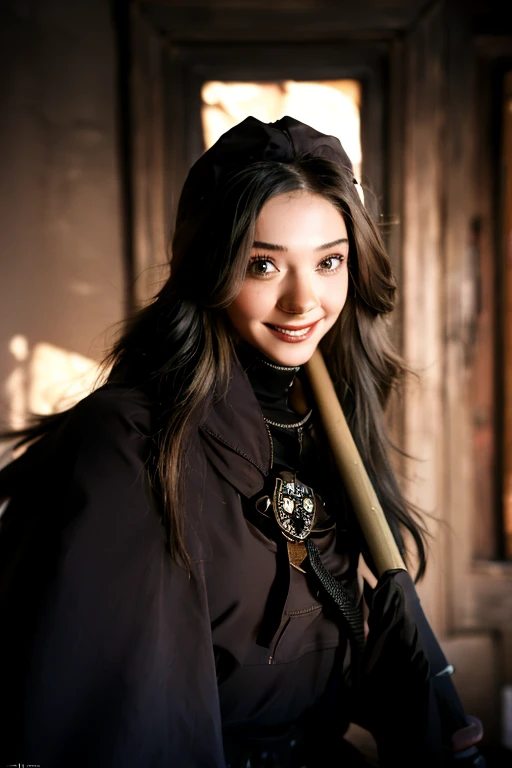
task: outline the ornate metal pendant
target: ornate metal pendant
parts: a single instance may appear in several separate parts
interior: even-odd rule
[[[277,478],[273,496],[273,509],[278,524],[287,541],[289,561],[291,566],[304,573],[300,566],[306,557],[306,548],[304,542],[312,531],[315,515],[315,495],[312,489],[299,481],[296,477],[290,473],[290,479]]]

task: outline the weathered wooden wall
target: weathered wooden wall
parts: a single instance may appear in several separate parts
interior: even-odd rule
[[[404,353],[421,378],[410,387],[405,403],[405,435],[407,452],[418,459],[409,463],[410,489],[418,505],[430,513],[431,563],[420,592],[427,612],[457,670],[455,679],[468,709],[485,720],[489,740],[500,739],[498,666],[500,650],[495,643],[495,631],[499,627],[473,606],[476,598],[473,523],[478,512],[475,468],[480,460],[473,443],[472,366],[475,360],[471,328],[476,324],[476,276],[474,265],[474,157],[477,126],[473,104],[475,63],[469,18],[456,2],[434,5],[407,37],[404,209],[403,291],[404,301]]]
[[[1,202],[0,209],[0,302],[2,320],[0,326],[0,395],[1,417],[5,417],[7,395],[3,386],[16,365],[8,344],[15,334],[26,337],[30,351],[39,341],[98,360],[104,354],[103,331],[124,316],[125,286],[122,240],[122,218],[119,171],[115,37],[108,3],[103,0],[52,1],[14,0],[2,3],[0,11],[0,98],[2,106],[0,129]]]

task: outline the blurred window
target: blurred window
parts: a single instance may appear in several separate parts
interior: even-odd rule
[[[202,124],[206,150],[225,132],[247,117],[252,116],[264,122],[273,122],[287,115],[307,124],[319,131],[338,137],[353,164],[355,177],[360,181],[361,175],[360,109],[361,97],[361,86],[358,80],[335,80],[311,82],[289,81],[273,82],[229,82],[211,81],[204,84],[202,90]]]

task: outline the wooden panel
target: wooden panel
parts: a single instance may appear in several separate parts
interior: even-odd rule
[[[501,507],[503,490],[504,442],[504,402],[508,389],[504,376],[505,322],[505,245],[502,234],[503,188],[497,183],[503,114],[502,78],[508,62],[512,66],[512,36],[478,37],[475,42],[475,54],[478,58],[478,77],[475,88],[475,113],[479,131],[475,154],[474,206],[480,220],[480,256],[481,276],[477,355],[473,363],[472,394],[474,433],[476,437],[474,454],[475,478],[475,534],[474,551],[484,557],[497,559],[475,561],[468,581],[461,586],[469,595],[468,612],[462,619],[469,625],[492,629],[499,641],[500,685],[512,684],[512,562],[498,562],[506,553],[503,544]]]
[[[500,670],[498,661],[501,651],[501,643],[496,635],[467,633],[469,634],[460,634],[454,638],[445,638],[442,643],[442,648],[448,660],[455,668],[453,679],[466,712],[480,719],[485,724],[485,744],[496,744],[500,742],[500,700],[498,694]]]
[[[30,360],[41,342],[61,351],[100,361],[111,342],[111,328],[123,318],[125,293],[124,250],[121,236],[123,215],[119,178],[115,39],[109,9],[106,5],[78,0],[74,3],[19,4],[13,0],[0,6],[0,96],[2,115],[0,122],[0,236],[1,250],[0,307],[0,419],[5,430],[13,408],[29,403],[29,388],[39,380],[32,376],[29,360],[10,346],[14,336],[25,337]]]
[[[133,212],[134,220],[133,271],[135,279],[133,290],[133,298],[135,305],[139,306],[154,295],[161,278],[165,275],[166,243],[164,204],[164,144],[163,140],[164,120],[162,84],[163,48],[161,40],[154,34],[154,30],[139,16],[137,8],[133,8],[131,23],[133,56],[131,74],[132,139],[133,159]]]
[[[204,44],[191,41],[183,41],[179,43],[170,40],[169,44],[174,58],[192,70],[195,74],[205,76],[211,79],[230,79],[251,80],[257,74],[262,79],[276,80],[289,78],[306,80],[319,79],[329,79],[336,72],[336,78],[351,77],[363,77],[370,71],[380,66],[389,52],[389,43],[385,41],[370,43],[356,43],[348,41],[342,45],[338,43],[322,44],[312,43],[304,47],[290,42],[262,44],[258,42],[232,44],[228,46],[221,42]]]
[[[503,209],[504,229],[503,233],[504,281],[504,315],[503,319],[504,331],[504,447],[503,510],[505,545],[505,556],[512,559],[512,65],[511,70],[505,74],[503,93],[503,132],[502,149]]]
[[[313,0],[261,0],[234,0],[191,2],[168,0],[164,2],[141,2],[144,12],[156,27],[170,39],[207,41],[212,39],[233,40],[306,40],[325,39],[332,40],[348,34],[352,37],[358,35],[384,38],[411,24],[428,4],[426,0],[386,3],[371,1],[340,3],[336,0],[324,0],[320,3]]]
[[[404,87],[405,53],[403,40],[397,38],[390,47],[389,66],[389,80],[385,110],[386,128],[388,139],[385,145],[388,151],[384,153],[383,171],[385,179],[384,187],[386,194],[381,210],[382,217],[379,223],[393,267],[398,286],[396,307],[391,318],[391,338],[396,349],[402,356],[404,351],[403,322],[403,264],[402,260],[403,232],[403,172],[404,122],[403,118],[404,102]],[[403,449],[404,423],[403,392],[398,389],[392,393],[386,415],[386,426],[392,444]],[[391,451],[390,456],[395,473],[401,482],[405,472],[405,463],[403,455],[397,451]]]
[[[479,561],[474,564],[471,576],[464,586],[468,594],[467,611],[461,626],[473,626],[483,628],[491,628],[512,630],[512,564],[498,561]],[[508,652],[512,663],[512,648]],[[512,676],[508,681],[512,681]]]
[[[443,643],[459,655],[457,685],[470,703],[477,700],[488,740],[497,739],[496,720],[499,704],[499,665],[507,650],[493,641],[494,629],[502,628],[509,608],[505,573],[476,572],[472,553],[475,492],[472,401],[469,395],[470,372],[474,352],[477,285],[473,161],[478,162],[475,153],[473,95],[473,56],[470,20],[459,2],[448,2],[433,8],[407,37],[407,123],[406,128],[403,285],[404,295],[404,354],[420,375],[420,382],[411,388],[406,401],[405,422],[408,453],[420,460],[409,462],[410,489],[421,508],[435,516],[427,519],[431,536],[428,575],[418,589],[427,614]],[[479,658],[478,695],[472,685],[476,677],[472,667]]]
[[[443,230],[442,192],[445,181],[443,122],[445,103],[443,66],[446,42],[446,30],[443,9],[437,5],[407,37],[405,70],[407,98],[405,120],[404,172],[403,273],[401,292],[403,300],[404,334],[404,354],[407,361],[419,373],[420,381],[411,381],[405,403],[405,450],[414,458],[408,465],[408,496],[426,513],[441,519],[444,509],[444,440],[443,375],[444,353],[443,260],[442,248]],[[419,589],[426,613],[438,633],[446,631],[445,568],[442,525],[432,518],[424,517],[431,535],[428,572]]]
[[[496,35],[479,35],[475,41],[475,52],[478,59],[478,80],[475,90],[475,108],[479,130],[475,163],[475,207],[480,219],[480,263],[481,267],[480,308],[477,344],[472,386],[474,412],[476,495],[478,505],[475,514],[475,533],[474,552],[479,557],[505,557],[502,510],[504,494],[503,470],[505,449],[505,422],[503,409],[507,391],[504,372],[506,323],[504,318],[506,277],[505,260],[502,255],[505,249],[504,235],[498,222],[502,209],[502,195],[504,191],[496,180],[501,161],[500,154],[503,115],[502,110],[502,79],[504,70],[512,68],[512,36]]]
[[[499,304],[497,300],[499,281],[496,267],[495,216],[496,212],[494,182],[496,163],[496,142],[493,110],[492,65],[487,55],[481,56],[481,42],[478,40],[474,91],[474,121],[476,133],[475,142],[479,150],[475,153],[473,176],[475,226],[475,245],[478,257],[477,296],[478,309],[469,384],[472,413],[474,472],[473,478],[474,500],[472,532],[472,550],[476,559],[493,559],[499,556],[498,502],[498,458],[496,438],[497,406],[497,367],[496,351],[499,341],[496,335],[498,328]]]
[[[340,8],[340,0],[138,0],[141,5],[156,5],[179,8],[206,8],[214,10],[221,9],[260,9],[267,12],[275,8],[294,11],[315,10],[321,13],[330,8]],[[407,19],[411,22],[417,16],[421,8],[428,4],[423,0],[395,0],[388,2],[381,0],[363,0],[359,3],[343,2],[345,12],[351,15],[357,13],[378,14],[382,17],[397,19]]]
[[[472,332],[477,310],[475,299],[476,280],[472,236],[473,199],[472,190],[472,163],[475,145],[472,102],[473,91],[472,84],[473,73],[472,46],[468,17],[460,12],[457,2],[448,5],[447,21],[450,45],[447,70],[445,166],[450,170],[443,177],[445,204],[445,237],[443,242],[445,279],[444,309],[445,319],[445,416],[444,420],[446,455],[443,477],[445,489],[445,518],[449,527],[446,534],[449,626],[456,628],[462,624],[467,610],[468,591],[465,576],[472,567],[472,522],[474,518],[474,469],[475,457],[472,450],[472,408],[468,385],[474,340]]]

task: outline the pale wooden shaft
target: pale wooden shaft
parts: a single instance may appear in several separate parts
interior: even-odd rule
[[[352,503],[365,540],[378,572],[379,576],[391,569],[406,569],[404,562],[367,473],[345,418],[321,352],[317,349],[310,360],[305,366],[316,401],[317,408],[339,471]]]

